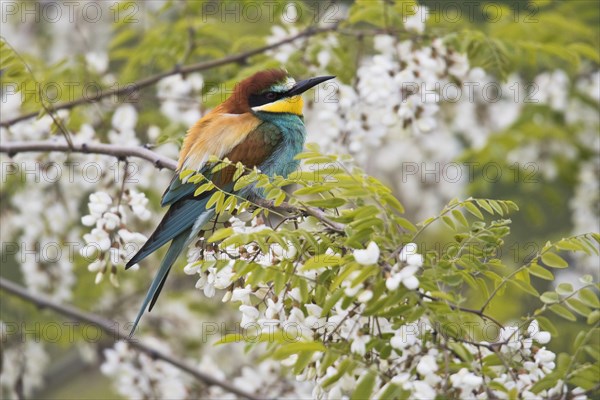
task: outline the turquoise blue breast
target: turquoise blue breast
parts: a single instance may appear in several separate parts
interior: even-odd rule
[[[294,114],[272,113],[259,112],[257,115],[260,119],[275,126],[280,133],[280,139],[271,154],[259,167],[262,172],[270,176],[279,175],[286,177],[297,169],[299,165],[299,161],[293,158],[302,151],[305,142],[306,134],[305,126],[301,117]]]

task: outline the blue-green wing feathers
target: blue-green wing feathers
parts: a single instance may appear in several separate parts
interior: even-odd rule
[[[209,197],[205,196],[202,198],[193,198],[178,201],[171,206],[154,232],[140,250],[126,263],[126,269],[137,263],[180,234],[190,229],[196,220],[206,209],[205,207]]]
[[[175,174],[169,186],[166,191],[165,191],[161,200],[161,206],[164,207],[168,205],[172,204],[186,197],[192,196],[198,185],[191,183],[184,183],[179,179],[179,174]]]

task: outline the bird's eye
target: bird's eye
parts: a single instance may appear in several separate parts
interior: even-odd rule
[[[270,101],[275,100],[277,98],[277,94],[273,92],[268,92],[265,94],[265,98]]]

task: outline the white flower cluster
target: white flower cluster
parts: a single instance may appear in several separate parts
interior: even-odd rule
[[[293,2],[290,2],[280,17],[281,25],[275,25],[271,27],[271,35],[267,37],[267,44],[271,45],[285,40],[300,33],[300,29],[293,24],[299,17],[297,7]],[[287,43],[279,46],[275,49],[267,51],[266,54],[276,60],[282,65],[289,63],[292,56],[300,51],[304,54],[304,57],[313,51],[313,43],[306,37],[300,37],[291,43]],[[333,49],[337,47],[337,41],[334,35],[324,35],[318,43],[317,55],[317,59],[321,67],[325,67],[329,63]],[[320,27],[324,28],[335,23],[332,19],[325,18],[319,22]],[[347,10],[341,3],[336,10],[340,17],[347,14]]]
[[[289,59],[297,50],[301,46],[306,42],[306,39],[302,39],[298,42],[294,43],[290,43],[280,46],[275,51],[271,50],[266,53],[274,58],[282,64],[287,63]],[[275,25],[271,29],[271,34],[267,39],[267,44],[270,45],[281,41],[293,35],[297,35],[300,31],[296,27],[289,25],[285,27]]]
[[[113,128],[108,133],[109,140],[113,143],[118,143],[124,146],[136,146],[140,144],[139,140],[136,136],[135,127],[138,120],[138,114],[134,106],[130,104],[123,104],[114,111],[111,122]]]
[[[523,365],[517,372],[504,370],[496,367],[497,377],[492,380],[499,383],[508,390],[516,390],[525,399],[551,398],[562,397],[567,390],[566,382],[559,380],[555,385],[536,394],[530,391],[533,385],[554,371],[556,366],[555,362],[556,354],[543,347],[539,348],[534,346],[534,342],[543,345],[550,342],[551,336],[549,332],[541,331],[537,321],[533,320],[523,335],[516,326],[509,326],[502,329],[500,333],[498,342],[508,344],[501,346],[501,352],[505,355],[511,357],[514,362]],[[572,396],[571,398],[586,399],[583,388],[574,388],[569,392]],[[507,393],[495,393],[501,399],[508,398]],[[483,357],[492,353],[487,349],[482,353]]]
[[[427,45],[419,45],[411,40],[399,41],[392,35],[377,35],[374,39],[375,55],[364,59],[358,69],[356,81],[352,86],[338,83],[336,96],[329,96],[329,91],[323,89],[312,109],[308,111],[306,117],[309,140],[314,141],[326,151],[341,152],[351,152],[359,164],[378,175],[389,174],[391,180],[399,180],[404,189],[400,193],[422,192],[421,195],[402,198],[403,202],[415,211],[419,217],[424,217],[438,210],[451,198],[461,195],[464,184],[462,179],[451,182],[437,178],[434,186],[422,178],[423,160],[435,160],[441,168],[459,155],[462,147],[452,126],[452,115],[458,121],[461,113],[442,112],[441,106],[450,107],[443,100],[449,95],[447,88],[461,88],[462,82],[472,80],[470,67],[466,56],[447,48],[440,38]],[[425,20],[426,10],[420,8],[417,15],[407,18],[407,28],[419,32]],[[407,167],[407,163],[417,165],[417,171],[398,173]],[[468,102],[464,94],[452,105],[452,109],[458,107],[457,103]],[[325,64],[318,67],[319,71],[327,69]]]
[[[161,360],[155,360],[150,356],[130,348],[126,342],[119,341],[112,347],[104,351],[105,359],[100,368],[103,374],[114,379],[116,389],[120,395],[130,399],[153,398],[185,399],[189,398],[190,386],[189,378],[178,368]],[[169,347],[162,341],[149,337],[145,342],[153,348],[170,355]]]
[[[579,234],[598,231],[598,222],[600,218],[600,154],[586,162],[582,163],[578,178],[579,180],[574,196],[571,200],[572,218],[574,226],[573,234]],[[594,274],[596,279],[600,277],[600,261],[596,255],[587,255],[580,253],[573,256],[578,260],[579,272],[583,272]],[[574,284],[581,274],[576,272],[571,280]]]
[[[197,286],[209,297],[215,296],[216,290],[225,291],[223,301],[238,304],[240,328],[264,333],[272,333],[278,330],[295,333],[295,340],[333,340],[348,343],[350,355],[340,357],[322,374],[318,373],[324,353],[315,352],[311,361],[295,379],[300,382],[312,384],[312,398],[337,399],[351,394],[361,377],[368,371],[368,366],[358,367],[329,385],[330,378],[338,375],[346,357],[368,358],[370,362],[376,362],[381,375],[376,378],[376,399],[391,384],[396,384],[410,393],[411,398],[430,399],[444,392],[459,398],[485,399],[492,394],[498,399],[509,399],[508,392],[514,388],[526,398],[551,397],[565,389],[564,382],[559,382],[553,387],[536,394],[530,391],[534,384],[555,370],[554,354],[542,346],[551,341],[550,333],[540,330],[537,321],[532,321],[526,332],[522,334],[517,327],[505,327],[493,342],[466,342],[461,344],[473,360],[467,363],[456,355],[447,356],[434,337],[439,334],[426,316],[412,323],[395,326],[386,318],[378,317],[376,324],[362,313],[373,294],[369,288],[362,285],[352,285],[356,272],[349,275],[341,284],[346,296],[354,298],[354,302],[337,301],[324,318],[321,306],[304,302],[298,288],[287,287],[279,293],[275,293],[270,285],[255,287],[235,281],[234,260],[238,257],[253,261],[267,268],[285,257],[293,259],[297,254],[296,248],[283,253],[279,245],[266,256],[253,246],[226,249],[222,254],[215,247],[199,246],[190,250],[186,274],[201,274]],[[419,290],[419,280],[416,275],[423,264],[423,256],[418,253],[416,244],[408,243],[400,251],[397,262],[387,274],[386,285],[389,291],[396,291],[401,285],[410,290]],[[280,397],[273,385],[276,376],[282,381],[286,368],[293,367],[298,360],[298,355],[293,354],[279,364],[268,362],[274,372],[259,377],[244,368],[239,382],[258,395]],[[495,354],[491,349],[492,344],[499,346],[502,356],[508,360],[506,365],[493,366],[495,383],[492,387],[482,378],[481,363],[488,356]],[[368,267],[379,262],[380,248],[372,241],[363,249],[355,249],[352,254],[357,263]],[[247,224],[234,217],[230,222],[235,233],[247,233],[270,229],[253,220]],[[201,256],[208,260],[218,257],[234,257],[224,266],[203,271],[197,261]],[[393,352],[384,355],[373,348],[371,342],[386,334]],[[309,280],[324,271],[318,269],[306,274],[309,292],[317,287]],[[450,371],[446,365],[461,366]],[[573,393],[579,396],[583,391],[577,388]],[[304,386],[293,390],[307,390]],[[296,272],[302,274],[300,265]],[[223,371],[214,365],[215,371]]]
[[[50,361],[42,343],[33,340],[29,340],[14,346],[4,348],[2,352],[2,363],[3,367],[0,373],[0,394],[2,398],[19,398],[19,392],[28,398],[32,396],[33,392],[43,386],[43,374]],[[0,320],[0,338],[4,344],[5,339],[4,324]]]
[[[23,258],[21,268],[27,287],[34,291],[47,294],[52,298],[58,301],[67,301],[71,299],[72,295],[72,288],[76,281],[71,260],[67,256],[65,251],[62,247],[62,241],[59,236],[50,234],[42,236],[34,242],[36,247],[31,248],[39,250],[38,257],[31,256]],[[23,250],[27,249],[29,244],[25,242]],[[69,238],[74,238],[70,234]]]
[[[419,282],[415,274],[423,264],[423,256],[417,253],[417,245],[413,243],[409,243],[404,246],[399,255],[399,262],[405,265],[401,268],[398,263],[393,266],[390,275],[386,280],[386,287],[390,290],[396,290],[401,282],[407,289],[413,290],[418,288]]]
[[[600,129],[600,116],[596,107],[582,101],[578,98],[572,97],[564,114],[565,118],[571,123],[583,127],[579,135],[578,139],[582,146],[593,152],[590,158],[581,164],[578,174],[578,183],[570,203],[572,212],[573,234],[579,234],[598,231],[598,223],[600,215],[600,137],[598,133]],[[586,96],[600,103],[600,71],[595,71],[592,75],[581,77],[576,83],[577,89]],[[600,262],[597,256],[578,253],[576,257],[579,271],[594,274],[597,280],[600,276]],[[570,279],[574,284],[578,279]]]
[[[23,185],[15,185],[16,191],[10,198],[10,205],[2,216],[1,232],[5,242],[18,247],[13,253],[20,266],[27,288],[36,293],[43,293],[58,301],[70,300],[75,279],[69,250],[64,244],[77,242],[77,232],[70,229],[77,213],[81,187],[59,179],[65,174],[67,157],[60,153],[52,153],[48,155],[17,154],[11,160],[0,154],[3,166],[11,166],[15,180]],[[0,140],[39,140],[49,137],[53,122],[51,117],[45,116],[36,120],[23,121],[12,126],[10,130],[0,128]],[[57,112],[58,118],[67,118],[68,112]],[[2,177],[9,180],[11,173]],[[76,134],[74,141],[80,136]],[[76,164],[75,157],[71,161]]]
[[[486,357],[495,353],[486,347],[487,343],[483,342],[478,346],[466,343],[462,346],[470,353],[473,359],[465,368],[465,362],[454,355],[449,359],[439,349],[430,336],[434,330],[424,317],[416,322],[404,325],[395,330],[385,323],[385,319],[379,319],[381,333],[393,333],[390,343],[393,349],[392,356],[379,361],[379,369],[391,378],[387,384],[378,378],[375,386],[380,388],[373,398],[379,398],[391,383],[397,385],[410,393],[410,398],[428,400],[443,394],[462,399],[486,399],[492,396],[499,399],[509,399],[508,392],[514,389],[525,399],[544,398],[552,398],[567,389],[565,383],[560,381],[553,387],[534,394],[530,390],[535,383],[555,370],[555,354],[544,348],[533,347],[533,341],[543,345],[550,340],[550,334],[539,330],[537,322],[532,322],[525,335],[521,335],[516,327],[503,329],[498,342],[506,341],[510,343],[501,347],[503,354],[514,355],[515,361],[522,364],[525,368],[507,370],[507,366],[501,365],[492,367],[497,377],[492,380],[497,386],[491,386],[482,379],[481,363]],[[346,375],[332,385],[325,388],[316,387],[313,396],[321,398],[333,399],[340,398],[354,389],[359,378],[365,371],[359,368],[350,375]],[[326,375],[318,379],[317,384],[338,373],[337,367],[341,361],[328,368]],[[447,365],[464,365],[456,373],[447,373]],[[570,392],[579,399],[585,398],[582,388],[576,388]],[[369,342],[370,336],[364,335],[360,342]],[[364,356],[363,350],[353,352]],[[499,391],[498,386],[505,388]]]
[[[370,242],[364,250],[360,249],[355,249],[353,252],[353,256],[356,262],[362,265],[367,266],[371,265],[376,264],[379,259],[380,251],[378,245],[374,242]]]
[[[286,250],[280,245],[273,245],[270,252],[266,254],[262,253],[257,247],[251,245],[239,247],[233,245],[220,250],[215,247],[206,246],[203,238],[188,250],[188,263],[184,268],[184,272],[189,275],[200,275],[195,287],[202,290],[207,297],[213,297],[216,290],[225,289],[232,285],[234,276],[233,265],[236,258],[248,260],[266,267],[270,267],[283,259],[292,259],[296,254],[296,249],[290,244]],[[229,222],[236,233],[249,233],[271,229],[256,219],[250,219],[243,215],[236,218],[231,218]],[[227,292],[223,301],[246,299],[251,290],[247,288],[236,288],[231,292]],[[205,272],[201,270],[200,260],[224,260],[228,260],[228,264],[219,268],[210,266]],[[247,221],[243,221],[240,217]]]
[[[427,15],[428,11],[427,7],[421,6],[416,7],[415,14],[405,17],[404,28],[409,31],[421,34],[425,31],[425,23],[427,19]]]
[[[96,51],[96,52],[92,51],[85,54],[85,58],[86,64],[89,70],[93,72],[98,74],[102,74],[106,72],[108,67],[109,61],[108,54],[105,52]]]
[[[537,103],[548,104],[554,111],[561,111],[565,109],[568,101],[569,79],[566,73],[560,69],[552,72],[543,73],[536,77],[534,82],[535,84],[532,96],[532,100]]]
[[[417,245],[413,243],[409,243],[402,248],[398,257],[399,263],[394,264],[391,270],[387,273],[386,284],[387,289],[392,291],[397,289],[401,283],[409,290],[416,290],[419,286],[419,280],[415,275],[423,264],[423,256],[417,253]],[[380,253],[379,248],[375,242],[370,242],[365,250],[357,249],[353,250],[353,254],[354,258],[359,264],[367,266],[376,264],[379,259]],[[342,282],[342,286],[345,287],[345,294],[348,296],[355,296],[361,289],[360,285],[353,286],[352,282],[361,272],[355,271],[348,276],[350,277]],[[368,289],[363,291],[357,296],[357,300],[362,303],[368,302],[372,297],[372,292]]]
[[[374,39],[375,55],[369,55],[360,61],[355,82],[350,86],[337,82],[336,96],[331,96],[330,86],[319,88],[314,104],[308,103],[306,121],[309,140],[317,143],[326,152],[351,153],[360,165],[376,176],[386,177],[409,211],[419,219],[424,219],[435,213],[453,197],[462,197],[469,175],[466,167],[455,175],[444,175],[444,168],[455,162],[466,148],[480,149],[487,144],[491,134],[508,128],[517,121],[526,106],[547,104],[554,111],[563,113],[566,121],[580,131],[583,124],[585,131],[578,140],[582,148],[598,149],[598,110],[582,100],[580,95],[573,95],[573,86],[588,99],[598,101],[600,89],[600,71],[584,75],[573,85],[564,71],[558,70],[540,74],[530,85],[514,73],[503,83],[480,68],[470,68],[466,55],[449,48],[441,39],[420,42],[411,40],[399,41],[392,35],[376,35]],[[535,162],[536,174],[550,180],[557,178],[561,159],[576,160],[579,152],[577,145],[559,138],[541,142],[533,138],[526,138],[507,155],[507,163],[522,165]],[[306,46],[319,54],[314,65],[308,67],[316,74],[327,73],[336,39],[330,34],[317,42],[295,43],[272,51],[273,57],[283,62]],[[419,7],[416,14],[405,19],[405,29],[418,34],[422,33],[428,13],[427,8]],[[282,38],[292,28],[286,26],[273,28],[272,42]],[[543,116],[537,115],[536,123],[543,123]]]
[[[193,125],[201,117],[199,100],[201,97],[201,92],[204,85],[204,80],[201,74],[196,73],[192,73],[183,78],[180,74],[174,75],[164,78],[158,82],[157,89],[157,95],[161,103],[160,109],[164,116],[175,123],[179,123],[188,127]]]
[[[272,360],[266,360],[254,367],[246,366],[242,368],[241,374],[233,379],[233,383],[238,387],[242,387],[253,393],[259,394],[261,398],[297,399],[310,398],[312,387],[310,383],[299,380],[294,381],[282,379],[282,371],[280,362]]]
[[[10,197],[10,205],[2,215],[0,230],[3,238],[12,238],[19,249],[11,249],[18,261],[27,287],[33,292],[46,294],[59,301],[69,301],[76,279],[73,269],[73,249],[72,243],[80,243],[82,235],[79,213],[82,193],[98,190],[98,187],[120,187],[125,177],[123,163],[110,156],[91,154],[52,153],[21,153],[9,159],[3,153],[0,158],[5,165],[11,165],[11,176],[24,185],[13,185],[17,190]],[[34,118],[16,123],[8,129],[0,128],[0,141],[54,140],[63,144],[66,140],[60,135],[53,134],[53,119],[48,115],[38,119]],[[114,144],[140,145],[134,129],[138,119],[137,112],[132,105],[125,104],[116,108],[112,120],[112,128],[108,133],[109,141]],[[157,172],[151,163],[141,162],[133,165],[126,178],[137,186],[146,188],[166,186],[171,176],[168,172]],[[143,193],[130,189],[123,200],[140,220],[146,220],[151,216],[147,208],[148,200]],[[84,123],[77,132],[70,133],[72,141],[77,144],[99,143],[94,126]],[[8,96],[12,105],[8,107],[2,107],[2,117],[8,119],[18,116],[21,96]],[[108,210],[106,218],[99,222],[106,230],[123,222],[114,210]],[[108,241],[99,229],[86,236],[95,247],[105,249]],[[171,143],[158,147],[157,151],[171,157],[177,155],[177,147]],[[56,118],[65,122],[69,120],[69,111],[59,110],[56,114]],[[97,222],[91,210],[91,215],[84,217],[84,222],[93,225]],[[158,136],[157,127],[149,129],[148,136],[153,140]],[[141,239],[137,234],[130,238],[124,230],[125,243]],[[102,200],[97,198],[98,203],[93,206],[102,208]],[[129,257],[134,249],[129,248]]]
[[[118,286],[116,275],[118,265],[124,265],[147,239],[143,234],[131,231],[127,228],[125,206],[120,204],[115,205],[112,197],[105,192],[100,191],[90,194],[88,206],[90,214],[83,216],[81,220],[83,225],[93,227],[90,233],[84,235],[85,246],[80,249],[80,254],[87,259],[95,259],[88,265],[88,271],[96,273],[96,283],[100,283],[106,273],[110,272],[110,280],[113,285]],[[131,190],[124,190],[121,198],[118,202],[128,205],[136,216],[141,219],[148,219],[151,213],[146,207],[148,201],[144,194]]]

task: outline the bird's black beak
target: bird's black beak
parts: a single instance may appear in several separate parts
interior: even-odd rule
[[[317,77],[304,80],[296,83],[286,94],[287,98],[288,97],[299,95],[303,93],[313,87],[321,83],[331,79],[335,78],[335,76],[323,76],[321,77]]]

